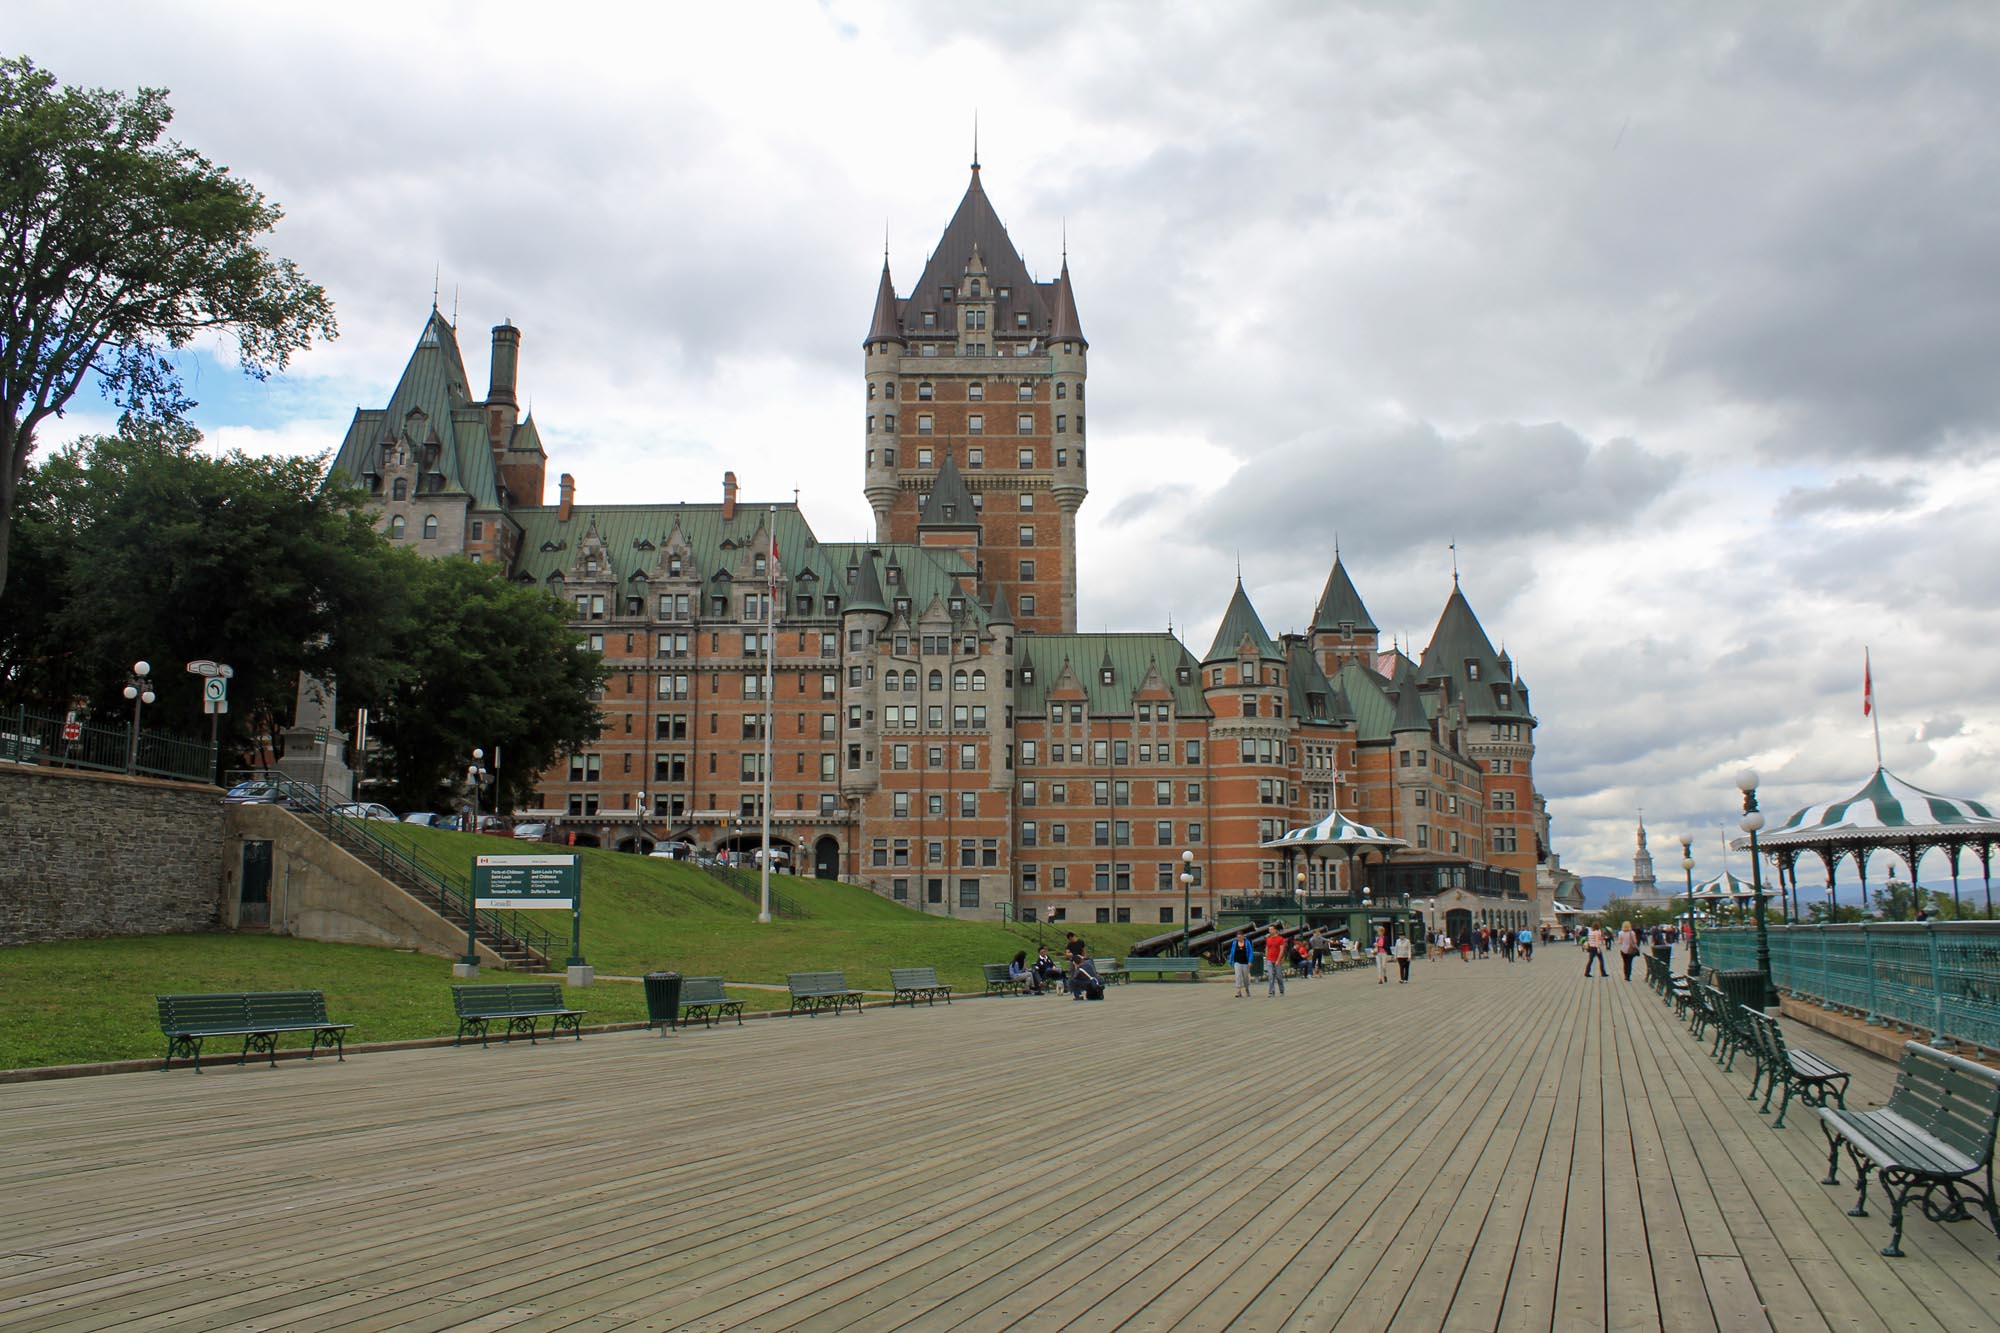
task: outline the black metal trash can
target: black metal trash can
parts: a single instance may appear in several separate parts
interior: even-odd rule
[[[1766,1010],[1766,996],[1763,975],[1758,969],[1715,970],[1715,984],[1732,1005],[1741,1004],[1759,1012]]]
[[[677,1022],[679,1001],[683,977],[679,973],[671,971],[646,973],[642,981],[647,1007],[649,1027],[664,1024],[670,1031]]]

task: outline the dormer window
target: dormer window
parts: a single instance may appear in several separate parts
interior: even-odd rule
[[[408,496],[409,484],[407,478],[399,477],[393,481],[391,491],[392,499],[398,501],[406,500]]]
[[[1475,659],[1466,659],[1466,671],[1468,680],[1476,682],[1480,679],[1480,663]]]
[[[895,613],[901,616],[907,616],[911,609],[911,600],[906,597],[899,597],[893,600]]]
[[[1006,299],[1010,297],[1011,293],[1011,287],[1003,285],[997,288],[995,294],[998,299]]]
[[[598,574],[598,561],[594,558],[589,558],[584,561],[584,572],[587,576]]]
[[[922,312],[921,319],[922,326],[925,328],[935,328],[937,325],[937,315],[935,311],[926,309]]]
[[[1495,687],[1495,694],[1496,704],[1502,708],[1511,708],[1511,692],[1504,687]]]
[[[1191,685],[1191,674],[1189,668],[1185,666],[1182,666],[1177,669],[1177,683],[1183,686]]]
[[[1107,686],[1112,685],[1114,680],[1114,670],[1109,667],[1105,667],[1100,670],[1100,684]]]
[[[962,598],[952,598],[949,602],[949,611],[954,617],[963,614],[965,604]],[[947,516],[949,516],[953,508],[952,506],[947,506]]]
[[[680,557],[675,556],[668,558],[667,571],[670,577],[680,577],[683,573],[683,563]]]
[[[972,277],[969,283],[969,294],[973,297],[978,297],[982,295],[982,280],[976,277]]]
[[[764,575],[767,570],[767,558],[765,554],[753,554],[752,571],[754,575]]]
[[[1021,677],[1023,684],[1028,684],[1030,685],[1034,683],[1034,668],[1031,666],[1026,666],[1021,669]]]

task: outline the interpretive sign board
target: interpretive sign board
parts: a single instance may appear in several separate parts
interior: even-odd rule
[[[477,908],[522,910],[545,909],[577,910],[580,893],[580,856],[573,854],[556,855],[481,855],[474,858],[473,889]]]

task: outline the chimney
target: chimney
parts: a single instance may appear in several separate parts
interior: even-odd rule
[[[738,485],[735,472],[726,470],[723,481],[723,494],[722,517],[725,522],[735,518]]]
[[[516,387],[520,332],[509,320],[491,330],[492,339],[488,405],[518,408]]]
[[[567,523],[571,517],[575,495],[575,483],[572,474],[562,473],[559,480],[559,493],[560,497],[558,511],[559,522]]]

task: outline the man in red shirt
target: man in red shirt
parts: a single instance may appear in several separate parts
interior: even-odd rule
[[[1283,972],[1285,963],[1286,943],[1284,936],[1274,923],[1269,927],[1265,940],[1265,953],[1268,983],[1267,996],[1283,996],[1285,990]]]

